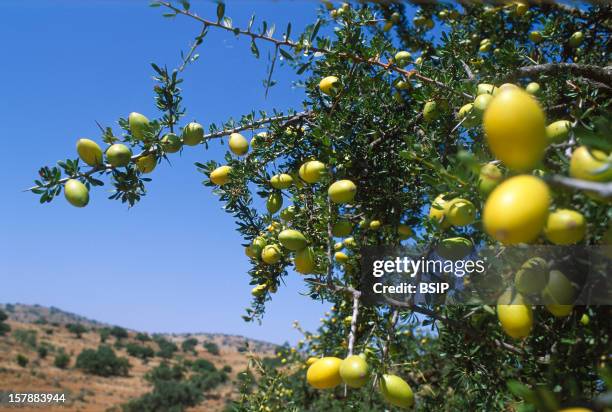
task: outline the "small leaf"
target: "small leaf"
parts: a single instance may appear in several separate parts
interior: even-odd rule
[[[256,58],[259,58],[260,56],[258,48],[254,40],[252,40],[251,43],[251,51]]]
[[[181,0],[181,4],[182,4],[185,11],[188,11],[190,7],[190,4],[188,0]]]
[[[288,60],[292,61],[294,60],[293,56],[292,56],[286,51],[280,48],[279,47],[279,51],[282,56]]]
[[[286,32],[285,35],[285,40],[288,40],[290,36],[291,32],[291,28],[292,28],[290,21],[287,26]]]
[[[220,1],[217,6],[217,10],[216,10],[218,21],[219,21],[224,18],[225,12],[225,5],[224,3]]]
[[[316,35],[317,35],[322,23],[322,20],[318,19],[313,28],[313,30],[310,36],[310,42],[312,43],[316,37]]]

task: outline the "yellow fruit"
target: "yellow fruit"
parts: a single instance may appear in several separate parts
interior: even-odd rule
[[[540,86],[539,84],[535,82],[532,82],[528,84],[525,89],[528,93],[532,95],[536,95],[538,94],[540,90]]]
[[[245,252],[246,256],[253,259],[257,259],[259,256],[259,255],[252,245],[248,245],[250,246],[245,247]]]
[[[445,215],[451,225],[456,226],[463,226],[468,225],[474,222],[476,213],[475,207],[471,201],[460,198],[455,198],[445,204]]]
[[[581,316],[580,321],[580,323],[585,326],[586,326],[590,323],[590,319],[588,315],[585,313]]]
[[[482,214],[482,219],[485,230],[491,237],[505,244],[528,243],[535,240],[545,225],[550,203],[550,195],[548,187],[543,181],[536,177],[528,175],[519,175],[505,181],[492,191],[486,202]]]
[[[273,188],[278,189],[285,189],[291,186],[293,182],[293,178],[288,174],[278,174],[273,176],[270,180],[270,183]]]
[[[296,230],[291,229],[287,229],[280,232],[278,236],[278,239],[283,246],[288,249],[292,251],[298,251],[304,249],[308,245],[308,241],[302,233]]]
[[[232,170],[231,166],[224,165],[217,168],[210,173],[210,179],[215,185],[222,186],[230,181],[230,175]]]
[[[87,164],[91,166],[95,166],[99,165],[103,163],[103,156],[102,151],[99,145],[95,142],[89,139],[79,139],[76,146],[79,157]]]
[[[291,205],[280,212],[280,218],[285,221],[290,221],[294,218],[296,213],[296,209],[295,206]]]
[[[329,76],[324,78],[320,81],[319,86],[321,92],[327,95],[334,95],[339,91],[340,87],[340,82],[338,78],[334,76]]]
[[[561,410],[557,411],[560,412],[595,412],[592,410],[587,408],[579,407],[572,407],[570,408],[565,408]]]
[[[370,220],[369,228],[372,230],[376,230],[380,229],[380,228],[382,224],[379,220],[372,220],[371,222]]]
[[[339,263],[344,263],[348,262],[349,258],[344,252],[336,252],[334,256],[335,260]]]
[[[107,159],[110,165],[114,167],[122,167],[126,166],[130,163],[132,155],[132,151],[126,145],[120,144],[113,144],[107,149],[106,154]]]
[[[312,273],[315,268],[316,263],[314,251],[311,247],[307,247],[302,250],[296,252],[294,262],[296,271],[302,274],[307,274]]]
[[[473,109],[476,115],[481,116],[482,116],[488,106],[493,99],[493,95],[489,94],[484,93],[486,94],[481,94],[476,97],[473,104]]]
[[[422,114],[425,121],[432,121],[438,118],[439,114],[437,103],[434,101],[429,101],[425,103]]]
[[[612,181],[612,159],[603,152],[599,150],[590,150],[584,146],[579,146],[572,154],[570,165],[570,176],[579,179],[601,182],[607,182]]]
[[[339,369],[339,373],[344,383],[353,388],[359,388],[363,386],[367,383],[369,375],[369,369],[368,365],[364,359],[357,355],[352,355],[343,360]]]
[[[349,237],[345,239],[344,239],[342,243],[342,244],[348,248],[351,248],[356,246],[356,242],[354,238],[353,237]]]
[[[157,160],[155,155],[151,154],[141,157],[136,160],[136,165],[138,169],[141,173],[146,174],[152,172],[156,168],[157,164]]]
[[[549,124],[546,128],[546,135],[549,142],[555,143],[559,143],[567,140],[571,126],[571,122],[566,120],[561,120]]]
[[[347,236],[351,234],[353,229],[352,224],[347,220],[341,220],[332,225],[332,233],[334,237],[343,237]]]
[[[143,140],[145,136],[144,135],[146,131],[148,131],[149,126],[149,122],[148,118],[139,113],[133,112],[129,114],[128,119],[129,128],[131,133],[136,139]]]
[[[328,189],[328,193],[329,197],[333,203],[340,204],[348,203],[352,202],[355,196],[357,191],[357,187],[352,181],[348,180],[341,180],[333,183]]]
[[[313,364],[318,360],[320,359],[316,357],[309,357],[306,362],[307,367],[308,366],[311,366]]]
[[[89,202],[89,191],[85,185],[79,181],[75,179],[71,179],[65,182],[64,188],[64,192],[66,200],[72,205],[76,207],[85,207]]]
[[[532,96],[516,87],[508,87],[499,93],[490,104],[484,115],[483,125],[487,142],[494,155],[510,168],[519,171],[524,171],[532,169],[541,161],[547,144],[545,129],[545,118],[544,113],[538,103]]]
[[[516,272],[514,282],[516,288],[520,293],[529,294],[540,293],[544,288],[548,282],[549,270],[548,263],[543,259],[539,257],[534,257],[529,259],[522,264],[520,269]]]
[[[196,122],[192,122],[188,124],[183,128],[183,136],[182,134],[184,144],[190,146],[194,146],[202,142],[204,135],[204,130],[202,125]]]
[[[307,382],[316,389],[328,389],[333,388],[340,384],[342,381],[339,371],[342,360],[336,357],[325,357],[320,359],[319,359],[308,368],[307,375]]]
[[[267,289],[267,285],[263,284],[262,284],[255,286],[251,291],[251,293],[252,295],[257,297],[262,295],[265,294],[265,293]]]
[[[405,67],[409,63],[411,58],[411,54],[409,52],[405,51],[400,51],[395,54],[394,59],[396,64],[400,67]]]
[[[447,201],[443,199],[444,194],[439,194],[436,198],[432,203],[430,207],[429,214],[429,219],[432,220],[441,225],[442,229],[450,226],[450,224],[446,218],[445,213]]]
[[[415,58],[415,64],[417,65],[421,65],[423,62],[423,57],[419,56],[416,60]]]
[[[463,258],[470,254],[473,248],[473,243],[468,239],[461,237],[456,237],[452,238],[443,239],[436,248],[436,253],[443,258],[449,260],[458,260]]]
[[[252,241],[251,246],[252,249],[258,257],[260,256],[263,249],[266,245],[267,243],[265,238],[260,236],[261,237],[257,237]]]
[[[401,378],[395,375],[383,375],[380,381],[380,390],[383,397],[386,401],[395,406],[402,408],[409,408],[414,405],[414,395],[412,390],[408,383]]]
[[[336,242],[334,245],[334,249],[335,251],[339,251],[343,249],[344,248],[344,244],[341,242]]]
[[[478,116],[475,110],[473,110],[473,103],[468,103],[460,108],[457,114],[457,120],[462,121],[462,126],[466,128],[470,128],[476,126],[479,121]]]
[[[478,84],[477,89],[477,95],[486,94],[494,94],[498,90],[497,89],[494,85],[490,84],[482,83],[483,84]]]
[[[279,193],[275,192],[275,193],[270,194],[267,200],[266,205],[267,210],[269,214],[274,214],[279,211],[282,207],[283,201],[282,195]]]
[[[321,162],[315,160],[306,162],[301,166],[298,173],[300,178],[306,182],[310,184],[316,183],[325,175],[326,171],[326,166]]]
[[[546,309],[554,316],[559,318],[568,316],[572,313],[574,305],[548,304],[544,306],[546,307]]]
[[[527,337],[531,332],[533,325],[533,315],[531,307],[525,304],[523,297],[519,294],[508,290],[498,298],[497,310],[498,318],[502,327],[506,334],[515,339],[521,339]]]
[[[517,3],[516,6],[515,12],[517,16],[522,16],[528,11],[529,7],[527,4],[521,3]]]
[[[572,34],[569,40],[569,43],[570,47],[577,48],[583,42],[584,36],[582,32],[579,31]]]
[[[230,149],[235,155],[241,156],[247,153],[249,149],[249,143],[245,137],[238,133],[233,133],[230,135],[229,144]]]
[[[544,234],[549,241],[558,245],[568,245],[580,242],[586,236],[586,222],[584,216],[580,213],[572,210],[564,209],[559,209],[549,214],[544,230]]]
[[[409,226],[404,224],[400,224],[397,229],[400,239],[404,240],[412,236],[413,235],[413,231],[412,230]]]
[[[265,246],[261,253],[261,257],[264,262],[268,264],[274,264],[278,262],[281,258],[280,246],[272,244],[274,245],[269,245]]]
[[[502,171],[494,164],[489,163],[482,166],[480,171],[479,178],[479,189],[482,195],[486,195],[490,193],[493,189],[499,185],[503,179]]]
[[[542,35],[539,31],[531,31],[529,35],[529,39],[534,43],[538,44],[539,43],[543,40],[543,36]]]
[[[162,147],[166,153],[175,153],[180,150],[182,146],[182,142],[180,138],[176,134],[172,133],[168,133],[162,138],[161,143]]]
[[[561,311],[566,306],[571,307],[574,302],[576,294],[576,290],[573,284],[569,278],[559,270],[550,270],[548,281],[545,287],[542,291],[542,300],[547,306],[560,307]]]
[[[491,51],[492,45],[490,42],[486,42],[486,43],[480,45],[479,50],[479,52],[484,53]]]

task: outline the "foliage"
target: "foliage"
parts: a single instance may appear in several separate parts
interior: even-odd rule
[[[54,359],[54,366],[60,369],[66,369],[68,366],[70,362],[70,355],[66,354],[63,348],[56,354],[56,355]]]
[[[49,352],[48,348],[46,345],[43,345],[39,346],[38,350],[37,350],[39,358],[43,359],[46,358]]]
[[[70,332],[74,334],[77,339],[81,338],[83,333],[87,332],[87,328],[83,325],[79,323],[70,323],[66,324],[66,329]]]
[[[167,359],[173,358],[174,353],[178,351],[178,346],[174,343],[163,337],[155,337],[155,341],[159,347],[159,351],[157,352],[157,356]]]
[[[145,333],[139,332],[138,332],[134,338],[140,341],[143,342],[151,341],[151,339],[149,335]]]
[[[113,326],[110,330],[110,335],[115,337],[117,339],[123,339],[128,337],[128,333],[126,329],[118,326]]]
[[[543,210],[566,209],[577,211],[589,223],[580,245],[590,248],[609,241],[612,212],[607,201],[610,196],[610,113],[612,82],[609,70],[612,4],[581,5],[465,2],[458,4],[425,2],[419,6],[390,2],[324,3],[315,22],[296,35],[289,24],[280,36],[267,21],[238,28],[219,2],[216,19],[208,19],[192,12],[186,0],[176,5],[157,1],[152,6],[165,8],[165,17],[184,17],[198,22],[202,29],[176,71],[154,64],[154,98],[160,113],[141,131],[119,118],[120,136],[110,128],[102,129],[104,143],[122,142],[139,151],[124,169],[101,164],[85,170],[77,158],[41,168],[33,190],[44,204],[60,194],[68,178],[79,179],[91,189],[104,183],[93,176],[107,176],[115,191],[110,197],[132,205],[141,200],[149,179],[136,163],[149,155],[158,163],[172,154],[161,140],[168,132],[177,132],[186,110],[182,104],[183,70],[197,60],[196,48],[202,44],[209,30],[221,30],[250,41],[253,56],[260,59],[263,47],[270,46],[268,71],[264,81],[265,93],[275,86],[274,71],[282,64],[295,71],[295,84],[304,88],[303,112],[252,112],[220,124],[210,124],[202,142],[205,147],[235,132],[266,131],[251,142],[248,155],[229,151],[221,163],[211,160],[195,164],[206,186],[213,187],[225,210],[233,216],[250,258],[250,284],[254,287],[252,305],[245,311],[245,321],[262,321],[267,303],[297,264],[294,252],[278,244],[278,257],[267,262],[253,246],[279,243],[280,229],[298,229],[309,245],[313,268],[303,278],[305,295],[334,305],[316,333],[300,330],[305,338],[292,350],[285,347],[275,359],[255,361],[239,376],[243,397],[230,408],[239,411],[262,410],[381,410],[389,406],[371,389],[315,391],[305,384],[304,358],[364,353],[370,366],[373,384],[386,372],[402,376],[417,393],[417,410],[555,411],[566,405],[610,406],[608,365],[611,327],[609,307],[577,305],[563,317],[540,305],[533,310],[534,329],[517,341],[503,331],[494,308],[479,296],[466,305],[446,305],[431,298],[422,303],[386,301],[382,306],[361,303],[364,274],[359,262],[366,247],[410,245],[429,253],[437,242],[462,237],[481,250],[497,246],[502,259],[510,253],[485,223],[483,213],[489,198],[479,171],[485,165],[497,167],[504,182],[520,173],[534,176],[551,191],[551,202]],[[548,121],[568,120],[571,126],[560,142],[546,140],[539,161],[522,171],[494,152],[490,134],[483,131],[483,114],[475,109],[480,84],[504,85],[507,90],[537,82],[530,90],[537,102],[533,115],[543,111]],[[179,409],[200,402],[195,386],[208,386],[208,379],[184,381],[183,371],[154,382],[154,390],[126,408],[149,410],[170,408],[170,399]],[[468,199],[474,207],[474,219],[464,225],[429,219],[429,211],[443,210],[433,202],[442,193],[445,199]],[[579,177],[569,169],[574,153],[582,145],[601,161],[601,166]],[[327,188],[339,180],[351,180],[357,193],[349,204],[332,202]],[[297,173],[306,160],[322,161],[326,173],[309,183]],[[497,294],[513,282],[514,271],[501,270],[488,278]],[[342,221],[349,221],[351,243],[334,236],[333,225]],[[160,356],[171,358],[178,347],[165,339],[157,339]],[[274,207],[280,198],[294,208],[277,219]],[[289,187],[273,186],[272,175],[292,175]],[[541,231],[533,242],[549,246],[556,244]],[[213,173],[223,164],[232,171],[213,182]],[[398,51],[411,51],[414,60],[398,61],[395,57]],[[530,150],[516,144],[509,149],[525,158]],[[497,209],[501,222],[518,207]],[[329,90],[318,85],[330,75],[337,79]],[[401,224],[413,229],[409,240],[400,236]],[[537,128],[536,138],[547,139],[543,127]],[[336,243],[345,255],[335,259]],[[259,207],[269,197],[271,208]]]
[[[217,356],[221,353],[220,352],[218,345],[216,343],[208,341],[207,341],[203,343],[203,347],[211,354]]]
[[[118,357],[110,346],[100,345],[97,350],[91,349],[84,349],[78,356],[76,362],[76,367],[83,370],[86,373],[104,377],[117,376],[128,376],[128,374],[130,367],[129,361],[125,358]]]
[[[181,344],[181,348],[183,352],[191,352],[195,353],[195,347],[197,346],[198,342],[196,338],[189,338],[184,340]]]
[[[98,332],[100,336],[100,341],[101,343],[105,343],[110,335],[110,329],[105,327],[103,328],[98,329]]]
[[[37,331],[33,330],[20,329],[16,329],[13,333],[13,337],[15,341],[31,349],[35,349],[37,346]]]
[[[4,311],[0,310],[0,336],[4,335],[11,330],[10,325],[4,322],[8,319],[8,316]]]
[[[151,358],[155,355],[154,351],[151,347],[130,342],[126,346],[127,353],[131,356],[141,359],[145,361],[149,358]]]
[[[16,361],[19,366],[23,368],[24,368],[28,365],[29,361],[29,360],[26,356],[22,354],[18,354],[16,357]]]

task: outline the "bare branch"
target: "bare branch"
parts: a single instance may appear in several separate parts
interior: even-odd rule
[[[359,305],[360,293],[353,293],[353,308],[348,343],[348,356],[353,355],[355,340],[356,340],[357,326],[357,320],[359,312]]]
[[[543,178],[548,182],[552,184],[580,190],[584,190],[597,193],[603,197],[608,198],[612,197],[612,182],[604,183],[595,182],[577,179],[556,175],[546,176]]]
[[[602,84],[608,88],[612,88],[612,66],[603,67],[592,65],[569,63],[548,63],[522,67],[509,75],[508,78],[511,79],[522,77],[531,77],[538,74],[559,75],[567,73],[586,78]]]

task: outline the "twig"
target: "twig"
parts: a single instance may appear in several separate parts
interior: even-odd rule
[[[572,63],[548,63],[546,64],[542,64],[522,67],[508,75],[508,79],[512,79],[522,77],[530,77],[539,74],[557,75],[567,73],[590,79],[603,84],[608,88],[612,87],[612,66],[602,67],[598,66]]]
[[[202,40],[207,31],[207,27],[204,25],[200,33],[195,39],[193,44],[190,49],[190,50],[183,60],[182,64],[181,65],[177,70],[179,71],[177,72],[182,72],[185,68],[188,63],[190,63],[192,57],[194,53],[197,48],[202,42]]]
[[[605,198],[609,198],[612,197],[612,182],[606,183],[601,183],[577,179],[556,175],[546,176],[543,179],[552,184],[580,190],[584,190],[597,193]]]
[[[359,312],[359,306],[360,302],[359,301],[361,293],[353,293],[353,307],[348,344],[348,356],[353,355],[355,340],[356,340],[357,326],[357,320]]]

